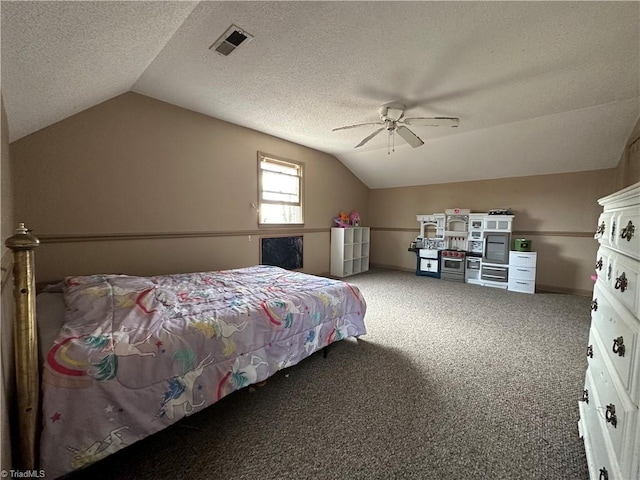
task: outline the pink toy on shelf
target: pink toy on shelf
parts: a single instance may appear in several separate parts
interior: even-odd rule
[[[343,228],[353,227],[360,226],[360,216],[358,212],[354,211],[349,214],[345,211],[340,212],[338,217],[334,219],[334,222],[338,227]]]
[[[356,211],[351,212],[351,213],[349,218],[351,226],[360,226],[360,216],[358,212]]]

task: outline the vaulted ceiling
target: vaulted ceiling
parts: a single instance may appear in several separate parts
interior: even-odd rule
[[[212,1],[190,2],[71,2],[1,1],[2,92],[12,141],[129,90],[335,155],[369,187],[375,188],[590,170],[615,167],[640,113],[640,2],[335,2],[222,2]],[[410,126],[425,144],[414,149],[395,134],[395,151],[389,154],[389,137],[383,132],[358,149],[353,147],[377,128],[371,125],[333,132],[334,127],[379,121],[378,108],[389,101],[405,103],[407,117],[460,117],[459,128]],[[255,37],[225,58],[209,48],[233,24]]]

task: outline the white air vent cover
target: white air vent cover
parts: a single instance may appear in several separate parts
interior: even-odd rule
[[[233,25],[220,37],[216,41],[210,48],[222,55],[227,56],[242,45],[247,43],[254,37],[235,25]]]

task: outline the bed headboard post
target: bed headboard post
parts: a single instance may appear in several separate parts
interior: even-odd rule
[[[13,251],[14,301],[15,316],[14,339],[19,434],[19,469],[32,470],[37,468],[36,448],[37,436],[37,423],[39,416],[39,399],[40,393],[36,318],[35,313],[35,295],[34,250],[40,243],[38,239],[30,234],[24,224],[20,223],[15,235],[6,240],[6,246]]]

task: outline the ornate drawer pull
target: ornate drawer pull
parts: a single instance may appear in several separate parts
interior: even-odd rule
[[[597,262],[595,266],[595,270],[597,270],[601,271],[603,266],[603,263],[602,256]]]
[[[612,272],[612,264],[610,263],[608,267],[607,278],[607,280],[611,280]]]
[[[584,389],[583,391],[583,395],[582,400],[583,401],[588,404],[589,402],[589,394],[588,389]]]
[[[611,233],[610,238],[610,242],[611,240],[612,244],[615,238],[616,230],[616,225],[615,220],[613,223],[612,221]]]
[[[623,272],[620,277],[616,277],[615,289],[619,289],[622,293],[623,292],[627,289],[627,281],[625,272]]]
[[[632,222],[633,221],[629,221],[626,227],[624,227],[621,231],[621,238],[623,238],[627,240],[628,241],[632,240],[631,239],[634,235],[635,231],[635,227]]]
[[[602,236],[604,234],[605,230],[605,225],[604,220],[597,228],[596,232],[595,233],[594,238],[598,238]]]
[[[591,303],[591,310],[593,311],[597,311],[598,307],[598,302],[596,297]]]
[[[591,358],[593,358],[593,347],[592,345],[588,345],[587,350],[587,356]]]
[[[623,357],[625,353],[625,347],[623,342],[623,338],[624,337],[620,336],[613,340],[613,345],[612,349],[614,354],[615,352],[619,356]]]
[[[608,480],[608,473],[606,469],[604,467],[600,469],[599,474],[599,480]]]
[[[606,406],[606,411],[605,415],[606,421],[607,423],[611,423],[614,428],[618,427],[617,426],[617,418],[615,412],[615,408],[614,404],[610,404]]]

